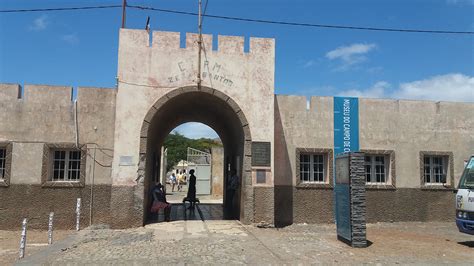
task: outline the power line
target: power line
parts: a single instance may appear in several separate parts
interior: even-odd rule
[[[474,31],[458,31],[436,30],[403,29],[395,28],[362,27],[354,26],[336,25],[303,23],[283,21],[278,21],[258,19],[253,19],[240,17],[236,17],[216,15],[204,14],[203,17],[238,21],[251,22],[270,24],[274,24],[294,26],[315,27],[320,28],[341,29],[356,30],[379,31],[394,32],[417,33],[446,34],[474,34]],[[133,5],[127,5],[128,7],[137,9],[146,10],[158,11],[159,12],[176,14],[198,16],[198,14],[193,12],[180,11],[167,9],[156,8],[143,6]]]
[[[268,20],[226,16],[205,14],[201,16],[211,18],[228,20],[248,22],[294,26],[313,27],[320,28],[337,29],[356,30],[377,31],[394,32],[417,33],[444,34],[466,34],[473,35],[474,31],[459,31],[437,30],[404,29],[398,28],[361,27],[357,26],[336,25],[304,23],[284,21]],[[66,7],[60,8],[52,8],[30,9],[20,9],[0,10],[0,13],[9,13],[32,12],[61,11],[86,10],[99,9],[122,8],[122,5],[103,5],[101,6]],[[159,12],[194,16],[198,16],[198,13],[175,10],[157,8],[135,5],[127,5],[126,6],[134,9],[158,11]]]
[[[206,1],[203,13],[202,15],[205,16],[207,10],[208,4],[209,1],[207,0]],[[201,22],[203,22],[203,20],[205,19],[201,18]]]
[[[10,13],[31,12],[36,12],[57,11],[62,11],[83,10],[100,9],[117,8],[122,7],[122,5],[104,5],[100,6],[93,6],[73,7],[54,8],[50,8],[30,9],[16,9],[4,10],[0,10],[0,13]]]

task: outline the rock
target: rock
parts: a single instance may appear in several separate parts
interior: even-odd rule
[[[274,226],[264,221],[262,221],[259,223],[255,225],[259,228],[271,228]]]

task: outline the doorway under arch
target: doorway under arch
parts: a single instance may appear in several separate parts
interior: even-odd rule
[[[149,194],[152,183],[160,172],[161,148],[166,137],[176,126],[188,122],[199,122],[207,125],[216,131],[222,141],[224,148],[224,180],[226,180],[228,170],[235,169],[241,178],[241,184],[232,208],[235,218],[249,224],[253,219],[253,194],[251,174],[251,136],[248,122],[243,112],[235,101],[225,94],[217,90],[207,87],[188,86],[176,89],[159,98],[149,110],[142,123],[140,142],[140,162],[138,174],[138,179],[144,182],[144,198],[143,202],[144,214],[144,224],[147,220],[149,207],[151,203]],[[230,204],[224,200],[224,206]]]

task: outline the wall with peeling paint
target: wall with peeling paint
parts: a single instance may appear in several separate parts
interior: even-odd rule
[[[117,118],[115,128],[115,149],[113,179],[115,184],[134,185],[138,167],[120,166],[120,156],[132,156],[135,163],[138,164],[139,145],[141,124],[145,116],[154,103],[161,97],[174,89],[196,84],[197,76],[197,59],[198,49],[197,42],[198,34],[186,33],[186,48],[180,48],[180,33],[153,31],[151,40],[149,32],[143,30],[121,29],[119,42],[117,112]],[[274,39],[250,38],[250,49],[248,53],[244,52],[244,37],[218,36],[218,46],[216,52],[212,48],[212,35],[203,35],[204,50],[201,65],[202,85],[223,92],[235,101],[248,119],[253,141],[267,141],[273,144],[274,47]]]

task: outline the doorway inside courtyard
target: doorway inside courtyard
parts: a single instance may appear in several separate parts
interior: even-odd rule
[[[160,167],[163,171],[156,178],[155,183],[165,184],[166,201],[172,205],[169,218],[173,221],[186,220],[209,220],[236,219],[239,214],[235,212],[234,201],[238,202],[239,198],[227,192],[224,206],[224,192],[228,191],[227,187],[232,179],[229,165],[225,168],[224,148],[221,140],[216,132],[205,124],[194,122],[188,122],[178,126],[166,137],[161,153]],[[165,211],[151,214],[150,222],[166,221]],[[191,206],[191,198],[195,198],[198,203],[193,207]],[[195,182],[191,180],[191,170],[194,171]],[[183,199],[189,200],[183,204]],[[191,195],[194,191],[195,195]]]
[[[246,210],[244,206],[253,206],[253,196],[246,193],[245,187],[251,185],[250,164],[250,160],[245,160],[245,156],[250,157],[251,138],[247,120],[238,105],[228,96],[216,90],[208,88],[187,87],[177,89],[158,99],[146,116],[142,128],[140,154],[145,167],[144,182],[144,223],[151,223],[165,220],[164,210],[160,210],[157,215],[155,211],[151,211],[153,203],[156,199],[155,194],[157,184],[162,184],[167,202],[172,205],[168,216],[170,220],[208,220],[231,219],[243,220],[252,210]],[[206,140],[214,142],[206,148],[192,147],[186,147],[186,154],[176,158],[174,152],[171,148],[180,144],[172,143],[181,141],[179,134],[179,126],[183,127],[191,122],[203,124],[214,130],[218,138]],[[190,186],[195,186],[195,197],[199,200],[192,209],[189,201],[183,202],[189,195]],[[237,185],[230,186],[232,180],[235,175],[239,176]],[[191,169],[195,177],[194,185],[191,179]]]

